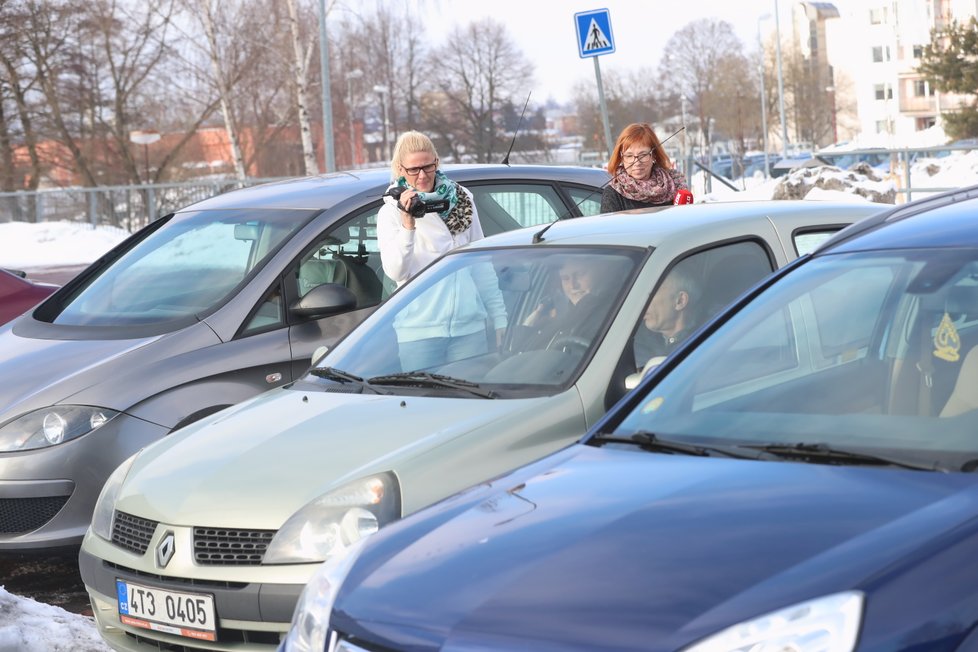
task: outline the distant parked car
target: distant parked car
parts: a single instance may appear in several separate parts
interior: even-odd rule
[[[27,278],[25,273],[16,270],[0,269],[0,324],[3,324],[22,314],[58,289],[57,285],[33,281]]]
[[[271,650],[285,633],[300,591],[320,563],[384,526],[454,492],[552,452],[576,440],[626,393],[626,383],[739,293],[845,225],[882,209],[876,204],[771,201],[679,206],[578,219],[501,234],[448,254],[404,286],[298,381],[194,423],[127,460],[108,479],[78,559],[100,632],[118,650]],[[419,368],[405,361],[405,349],[418,337],[474,338],[470,355]],[[475,307],[480,319],[441,324],[420,321],[438,306],[445,287],[466,289],[450,295]],[[507,318],[499,346],[492,306],[503,304]],[[194,612],[163,609],[169,603],[194,606]]]
[[[0,466],[0,552],[79,545],[88,526],[98,493],[112,470],[139,449],[177,429],[242,400],[302,377],[317,346],[331,345],[372,312],[385,293],[376,238],[376,216],[391,174],[385,169],[332,174],[253,187],[210,198],[153,222],[92,264],[32,312],[0,329]],[[487,234],[598,211],[606,171],[567,167],[491,165],[450,168],[447,173],[470,188]]]
[[[442,502],[380,532],[347,557],[323,566],[306,589],[284,652],[339,650],[563,650],[875,652],[968,651],[978,649],[978,304],[978,186],[894,209],[843,231],[815,253],[761,283],[692,339],[594,427],[583,442]]]

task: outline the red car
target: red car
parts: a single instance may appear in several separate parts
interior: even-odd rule
[[[34,282],[21,275],[22,273],[0,269],[0,325],[7,322],[23,313],[57,290],[59,286],[45,283]]]

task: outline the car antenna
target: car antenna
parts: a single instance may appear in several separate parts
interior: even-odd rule
[[[555,224],[568,216],[569,211],[565,211],[565,213],[557,218],[542,229],[534,234],[532,241],[533,245],[543,240],[544,233]],[[601,191],[612,181],[614,176],[598,188],[590,192],[575,204],[573,208],[576,209],[585,201],[595,194],[596,192]],[[660,146],[686,129],[684,125],[665,139],[660,142]]]
[[[521,126],[522,122],[532,91],[528,93],[528,94],[516,128],[514,131],[514,135],[508,150],[501,164],[508,166],[510,165],[509,160],[510,154],[513,148],[519,130]]]

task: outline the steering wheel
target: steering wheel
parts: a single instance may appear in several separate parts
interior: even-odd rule
[[[579,336],[567,334],[558,334],[547,346],[547,350],[561,350],[570,353],[577,351],[582,355],[587,351],[591,344],[589,340]]]

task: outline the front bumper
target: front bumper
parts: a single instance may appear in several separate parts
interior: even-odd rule
[[[202,567],[193,563],[191,545],[191,529],[159,524],[145,553],[140,555],[123,549],[88,532],[79,555],[79,568],[90,599],[99,633],[114,649],[129,652],[157,652],[162,648],[188,652],[200,650],[231,652],[273,652],[288,630],[296,603],[305,584],[317,568],[318,564],[237,567],[229,566]],[[123,624],[119,619],[116,586],[116,578],[166,590],[213,595],[218,627],[216,642],[201,641]],[[175,552],[165,571],[157,566],[155,551],[167,531],[175,534]]]
[[[77,547],[90,523],[95,504],[106,479],[120,463],[142,448],[168,433],[164,427],[121,413],[103,427],[89,434],[57,446],[21,452],[0,453],[0,552],[12,552]]]

